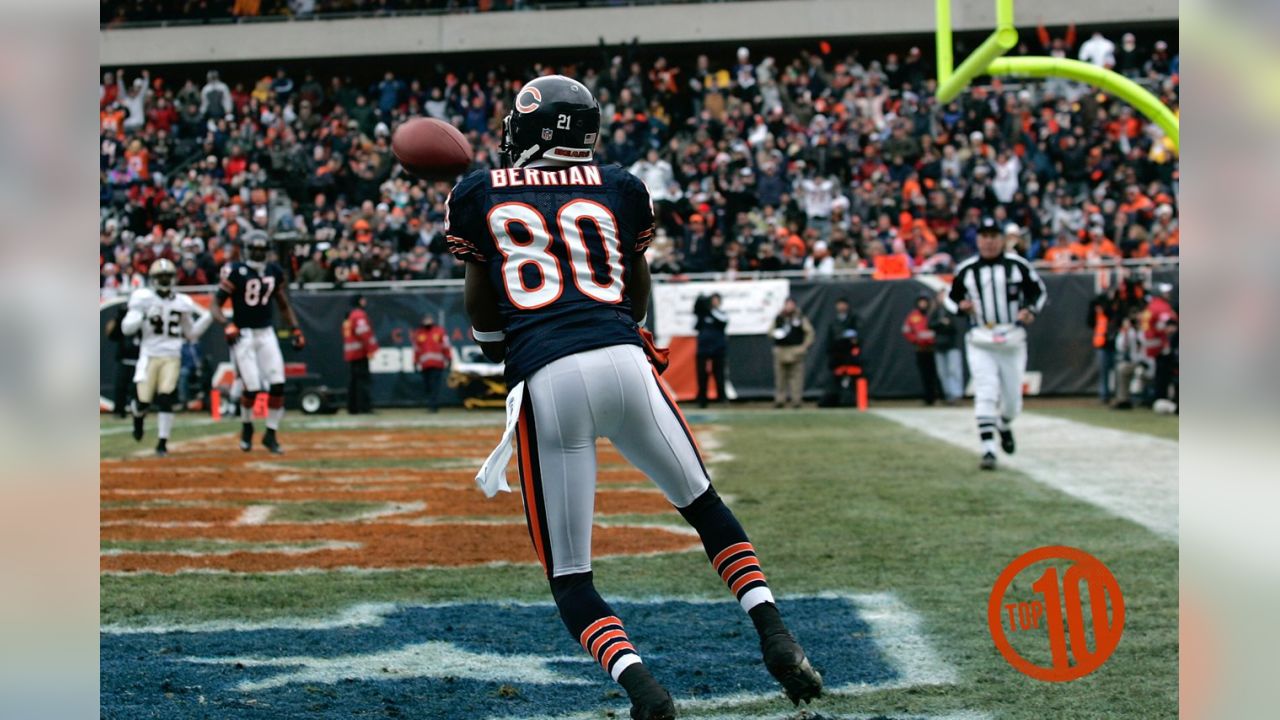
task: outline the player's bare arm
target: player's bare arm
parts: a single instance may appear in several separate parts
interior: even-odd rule
[[[464,299],[466,309],[474,330],[484,333],[493,332],[502,332],[504,328],[495,289],[486,276],[484,266],[477,263],[468,263],[466,267]],[[477,339],[480,347],[487,358],[495,362],[502,362],[505,357],[505,341],[488,342]]]
[[[646,257],[643,252],[634,254],[626,291],[631,303],[632,318],[638,322],[644,319],[647,313],[651,291],[651,277]]]

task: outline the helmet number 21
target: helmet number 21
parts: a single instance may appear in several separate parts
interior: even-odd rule
[[[498,249],[503,255],[502,275],[508,297],[518,309],[531,310],[547,306],[559,299],[563,291],[564,279],[560,259],[551,251],[555,239],[544,216],[532,206],[518,202],[505,202],[494,207],[488,214],[488,224]],[[577,290],[585,296],[602,303],[615,304],[621,302],[624,286],[622,256],[616,219],[606,207],[592,200],[578,199],[567,203],[558,210],[555,220],[559,238],[566,246],[570,275]],[[583,227],[584,223],[591,223],[602,246],[599,253],[603,258],[607,276],[601,283]],[[535,265],[539,279],[536,285],[526,283],[525,267]],[[520,226],[526,239],[517,240],[511,230],[516,225]]]
[[[566,114],[559,114],[556,125],[557,129],[566,130],[571,129],[571,116]]]

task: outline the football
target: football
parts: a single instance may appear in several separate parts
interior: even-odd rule
[[[399,162],[414,175],[429,180],[453,180],[470,166],[473,154],[470,144],[463,134],[451,124],[432,118],[414,118],[400,125],[395,131],[392,138],[392,149]]]

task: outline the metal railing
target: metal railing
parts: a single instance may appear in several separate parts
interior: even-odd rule
[[[872,279],[875,271],[861,268],[837,270],[830,275],[816,276],[801,270],[763,272],[759,271],[693,273],[683,274],[655,274],[651,277],[657,283],[714,282],[729,282],[779,279],[812,281],[816,282],[865,279]],[[460,279],[369,281],[342,283],[290,283],[290,289],[309,291],[354,290],[363,291],[390,291],[461,288],[465,281]],[[1177,269],[1180,258],[1174,257],[1131,259],[1060,269],[1040,260],[1032,264],[1043,272],[1102,272],[1120,269],[1132,270],[1147,269]],[[200,294],[216,292],[218,285],[201,285],[197,286],[177,286],[178,291]],[[913,273],[912,278],[928,277],[935,278],[951,275],[947,273]]]

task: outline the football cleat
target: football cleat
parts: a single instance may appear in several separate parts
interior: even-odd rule
[[[247,452],[251,451],[252,446],[253,426],[249,423],[243,423],[239,442],[239,446],[242,451]]]
[[[994,470],[996,467],[996,457],[994,453],[988,452],[983,454],[979,466],[981,470]]]
[[[166,457],[168,453],[167,448],[167,440],[164,438],[160,438],[156,446],[155,451],[157,457]]]
[[[262,444],[267,450],[273,454],[280,455],[284,453],[276,437],[275,429],[268,428],[265,432],[262,438]]]
[[[676,717],[674,704],[669,694],[642,663],[635,663],[622,672],[618,681],[626,691],[632,703],[630,717],[634,720],[672,720]]]
[[[765,664],[771,675],[782,685],[785,692],[794,705],[798,706],[801,700],[807,703],[821,695],[822,687],[822,677],[811,665],[801,647],[789,633],[784,631],[766,636],[760,643]]]
[[[1001,446],[1003,451],[1007,454],[1011,455],[1015,453],[1016,446],[1013,434],[1010,429],[1000,430]]]
[[[140,442],[144,435],[144,417],[139,415],[133,415],[133,421],[132,436],[135,440]]]

